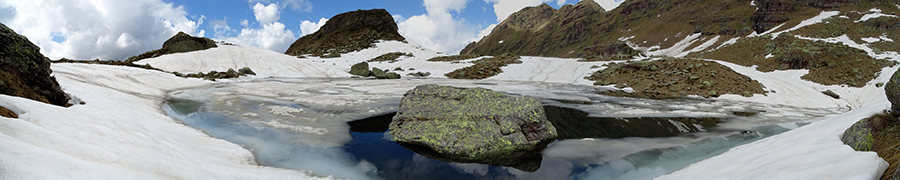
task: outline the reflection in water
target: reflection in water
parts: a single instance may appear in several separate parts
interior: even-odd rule
[[[798,108],[740,102],[693,100],[642,100],[602,96],[592,93],[596,88],[567,85],[530,84],[503,82],[480,83],[473,86],[526,95],[541,95],[557,115],[551,115],[552,122],[573,133],[551,144],[543,151],[539,169],[533,172],[522,171],[515,168],[477,164],[446,162],[420,155],[391,141],[386,136],[387,125],[396,110],[403,92],[414,87],[415,83],[383,83],[387,81],[322,81],[318,82],[259,82],[234,84],[183,90],[170,93],[171,97],[163,108],[170,115],[215,137],[239,144],[251,151],[260,165],[307,170],[324,176],[333,175],[339,178],[362,179],[648,179],[672,172],[695,162],[721,153],[733,147],[786,131],[805,124],[798,122],[833,113],[828,110]],[[635,133],[631,125],[657,128],[649,133]],[[735,111],[754,111],[763,113],[747,117],[731,115]],[[377,82],[385,84],[367,84],[358,82]],[[612,116],[616,118],[604,118],[597,115]],[[709,119],[689,117],[716,117]],[[598,128],[603,131],[591,131]]]

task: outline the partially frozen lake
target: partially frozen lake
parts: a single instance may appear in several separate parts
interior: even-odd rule
[[[257,163],[266,166],[305,170],[324,176],[333,175],[339,178],[364,179],[648,179],[672,172],[690,164],[721,153],[733,147],[787,131],[820,119],[827,115],[840,114],[838,109],[815,109],[737,101],[694,99],[668,100],[651,100],[603,96],[596,92],[606,90],[602,87],[532,82],[428,79],[376,80],[345,78],[341,79],[268,79],[242,82],[220,83],[208,86],[172,91],[162,108],[170,115],[212,136],[241,145],[254,153]],[[385,138],[384,129],[376,126],[390,119],[391,113],[395,112],[404,93],[421,84],[436,84],[460,87],[480,87],[508,93],[542,98],[546,107],[554,108],[568,115],[555,120],[576,123],[614,121],[629,123],[633,121],[650,121],[677,134],[672,136],[617,137],[581,129],[567,129],[580,131],[568,139],[561,139],[549,145],[543,152],[540,169],[531,173],[508,167],[444,162],[417,154]],[[672,120],[672,118],[715,118],[719,124],[709,127]],[[757,113],[750,116],[736,116],[735,112]]]

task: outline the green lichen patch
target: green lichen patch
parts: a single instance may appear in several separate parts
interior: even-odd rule
[[[661,99],[680,98],[689,95],[695,95],[705,97],[717,97],[724,94],[733,94],[747,96],[765,93],[761,84],[744,75],[735,72],[729,68],[715,62],[702,60],[688,59],[665,58],[658,60],[646,60],[607,64],[607,69],[600,70],[585,78],[595,82],[595,85],[615,85],[619,88],[630,87],[635,91],[630,93],[622,91],[606,91],[600,93],[615,96]]]
[[[504,54],[504,55],[488,58],[484,58],[473,62],[475,65],[459,69],[452,72],[445,74],[446,77],[453,79],[483,79],[491,77],[499,74],[503,72],[501,68],[506,66],[510,64],[519,64],[524,63],[519,59],[522,57],[514,55]]]
[[[846,130],[841,136],[841,140],[846,144],[855,150],[860,151],[873,151],[890,164],[884,173],[881,179],[886,180],[900,178],[900,171],[897,170],[900,165],[900,153],[897,152],[900,147],[900,123],[897,116],[894,116],[887,110],[882,113],[874,115],[859,121]]]
[[[532,151],[543,149],[549,141],[557,136],[557,131],[545,116],[540,100],[534,98],[512,96],[502,93],[479,88],[469,89],[435,85],[423,85],[407,92],[401,102],[400,108],[390,125],[390,132],[395,142],[411,144],[427,147],[448,158],[466,161],[476,161],[486,163],[507,165],[516,159],[515,154],[522,151]]]

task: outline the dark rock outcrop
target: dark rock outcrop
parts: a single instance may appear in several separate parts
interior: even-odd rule
[[[356,51],[372,47],[377,40],[392,40],[403,41],[406,39],[398,33],[398,27],[390,13],[383,9],[374,9],[372,10],[360,10],[339,14],[329,19],[317,32],[302,37],[293,43],[287,50],[285,54],[296,56],[307,54],[321,55],[334,52],[339,53],[344,53]]]
[[[194,78],[202,78],[207,80],[214,81],[217,79],[224,79],[237,78],[241,76],[250,75],[255,75],[257,74],[248,67],[243,67],[236,71],[232,68],[229,68],[226,72],[211,71],[207,73],[199,72],[201,73],[184,74],[177,72],[173,72],[173,74],[179,77]]]
[[[56,105],[65,106],[70,99],[61,89],[55,77],[51,77],[50,60],[40,53],[40,48],[35,45],[25,37],[18,34],[0,22],[0,94],[4,94],[21,97]]]
[[[891,104],[891,108],[890,109],[891,113],[895,116],[900,117],[900,71],[898,71],[893,74],[888,82],[884,85],[886,95]]]
[[[388,72],[384,70],[382,70],[378,68],[373,68],[370,70],[367,62],[363,62],[355,64],[351,67],[351,69],[350,74],[363,77],[374,77],[377,79],[399,79],[401,78],[400,74],[392,72]]]
[[[539,152],[557,136],[556,128],[548,121],[540,100],[529,97],[517,97],[480,88],[469,89],[435,85],[422,85],[406,93],[402,101],[398,112],[389,126],[393,140],[414,150],[437,159],[446,159],[458,162],[471,162],[513,167],[528,171],[538,170],[539,162],[535,167],[534,158],[540,158]]]
[[[168,54],[188,52],[208,49],[217,47],[216,43],[212,40],[208,38],[196,37],[191,36],[183,32],[179,32],[179,33],[169,39],[165,41],[161,49],[156,50],[144,53],[140,55],[131,57],[124,62],[128,63],[132,63],[144,59],[157,57]]]

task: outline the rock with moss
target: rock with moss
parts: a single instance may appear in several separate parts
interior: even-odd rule
[[[255,75],[257,74],[248,67],[244,67],[240,69],[237,71],[241,74],[246,75]]]
[[[462,88],[434,85],[421,85],[407,92],[402,100],[398,113],[393,118],[389,126],[392,140],[408,147],[417,147],[424,148],[426,152],[433,152],[438,159],[448,159],[459,162],[484,163],[503,166],[513,166],[530,172],[538,169],[533,166],[521,167],[521,160],[539,156],[539,152],[558,135],[555,127],[548,121],[540,100],[536,98],[513,96],[480,88]]]
[[[367,62],[361,62],[351,66],[351,69],[350,74],[358,76],[367,77],[372,75],[373,73],[370,69],[369,71],[369,66]]]
[[[886,95],[888,99],[891,103],[891,113],[895,116],[900,116],[900,70],[899,70],[893,74],[888,82],[884,85]]]
[[[873,135],[875,132],[873,123],[868,118],[860,121],[856,123],[849,128],[845,130],[841,137],[842,142],[857,151],[873,151],[874,138]]]
[[[40,53],[40,48],[32,43],[25,37],[17,33],[0,22],[0,82],[0,94],[22,97],[55,105],[64,106],[68,103],[69,99],[68,95],[63,92],[55,78],[51,76],[52,70],[50,69],[51,63],[49,59]]]

